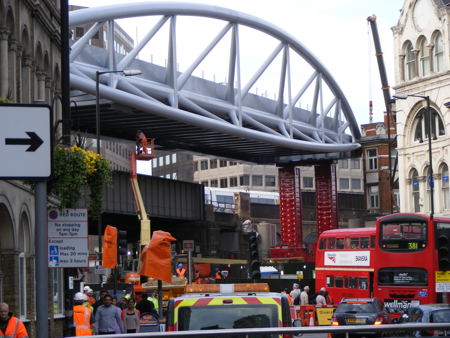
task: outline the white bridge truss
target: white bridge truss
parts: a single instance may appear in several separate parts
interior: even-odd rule
[[[82,26],[90,28],[80,39],[72,43],[70,57],[70,81],[72,90],[92,95],[96,95],[96,72],[114,71],[128,69],[140,69],[143,73],[138,76],[127,76],[117,73],[100,76],[100,98],[131,109],[136,113],[127,112],[126,119],[116,110],[113,115],[102,116],[102,126],[110,124],[108,128],[127,129],[142,129],[153,136],[157,133],[158,121],[173,121],[177,127],[177,141],[170,132],[168,124],[166,133],[160,131],[156,141],[164,143],[164,135],[172,137],[171,145],[182,148],[195,149],[196,145],[205,152],[251,159],[264,158],[261,162],[270,162],[280,158],[299,155],[348,152],[359,148],[359,128],[348,102],[334,79],[326,69],[297,39],[266,21],[243,13],[215,6],[183,3],[149,2],[89,8],[70,12],[69,24],[72,29]],[[177,51],[180,35],[176,28],[179,17],[192,17],[207,18],[219,22],[223,28],[183,71],[177,69],[180,61]],[[242,29],[251,29],[268,36],[276,42],[273,49],[244,83],[242,51],[244,47],[240,41]],[[128,54],[117,54],[114,49],[114,22],[119,19],[143,17],[156,17],[155,23]],[[226,82],[218,83],[193,75],[201,63],[224,41],[229,41],[228,62],[220,65],[227,72]],[[161,67],[137,58],[144,48],[152,48],[153,39],[164,26],[168,31],[166,67]],[[271,99],[254,93],[256,82],[270,70],[278,59],[277,96]],[[106,33],[106,49],[94,47],[89,44],[103,26]],[[305,64],[301,73],[295,73],[297,59]],[[90,124],[94,121],[94,110],[91,110]],[[299,101],[303,106],[306,101],[307,108],[299,107]],[[146,118],[150,122],[146,131]]]

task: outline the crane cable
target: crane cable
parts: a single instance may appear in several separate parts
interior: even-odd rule
[[[369,94],[368,92],[369,98],[369,123],[373,123],[373,105],[372,80],[372,61],[371,63],[372,57],[372,49],[370,25],[369,21],[367,21],[368,51],[368,84]]]

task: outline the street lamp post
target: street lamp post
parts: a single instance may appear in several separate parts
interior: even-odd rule
[[[428,122],[426,127],[428,131],[428,142],[429,164],[429,174],[428,183],[430,187],[430,219],[433,219],[434,213],[434,181],[433,174],[432,151],[432,116],[430,106],[430,97],[426,96],[410,94],[399,94],[394,95],[394,99],[406,99],[409,97],[416,97],[424,99],[426,102],[426,113],[428,117]]]
[[[124,70],[120,70],[100,71],[96,71],[96,110],[95,108],[96,116],[96,130],[97,154],[101,154],[100,140],[101,136],[100,131],[100,105],[99,101],[100,93],[100,82],[99,80],[101,75],[105,74],[120,73],[126,76],[130,76],[139,75],[143,73],[139,70],[128,69]],[[98,216],[98,237],[99,255],[99,259],[101,259],[102,247],[101,235],[102,231],[102,225],[101,210]]]

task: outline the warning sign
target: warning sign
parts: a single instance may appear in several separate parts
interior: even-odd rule
[[[434,284],[436,285],[435,290],[437,292],[450,292],[450,271],[436,271],[435,274],[436,283]]]

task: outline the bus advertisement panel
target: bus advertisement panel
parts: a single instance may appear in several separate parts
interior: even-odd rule
[[[319,237],[319,243],[316,254],[316,280],[315,291],[325,286],[335,304],[338,304],[342,298],[364,298],[371,297],[373,290],[372,288],[374,271],[373,262],[373,255],[375,244],[375,227],[365,228],[337,229],[325,231]]]

